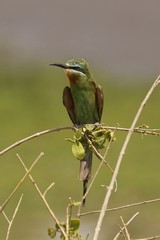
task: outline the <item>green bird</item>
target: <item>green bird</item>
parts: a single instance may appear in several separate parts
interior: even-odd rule
[[[88,66],[87,62],[82,58],[78,58],[70,60],[65,64],[61,64],[55,63],[50,65],[59,67],[65,69],[65,72],[68,78],[70,83],[70,87],[66,86],[63,92],[63,103],[66,108],[70,118],[74,125],[80,125],[89,124],[100,123],[103,109],[103,94],[101,86],[97,84],[93,78]],[[87,190],[87,183],[91,176],[92,160],[92,151],[89,149],[87,149],[84,157],[80,162],[80,166],[79,177],[83,182],[83,197]],[[85,203],[85,198],[83,201],[83,206]]]

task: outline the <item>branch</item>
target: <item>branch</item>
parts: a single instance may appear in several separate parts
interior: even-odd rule
[[[102,155],[101,157],[101,155],[98,151],[94,146],[88,137],[86,136],[89,143],[92,148],[93,152],[101,162],[98,167],[95,173],[87,190],[85,194],[82,198],[81,203],[82,203],[84,199],[85,199],[89,192],[99,172],[103,164],[107,164],[106,165],[112,173],[112,175],[114,171],[113,170],[106,160],[105,160],[109,151],[112,141],[112,137],[108,143],[106,150],[103,157]],[[81,216],[80,211],[81,205],[80,205],[78,210],[77,217],[80,217]],[[115,126],[113,136],[113,138],[115,133],[117,129],[117,128]],[[115,179],[116,189],[117,187],[117,182]]]
[[[15,209],[15,210],[11,219],[9,222],[9,225],[7,233],[6,240],[10,239],[9,238],[9,236],[11,228],[12,225],[18,210],[21,202],[22,200],[23,194],[22,194]]]
[[[156,136],[160,136],[160,129],[154,129],[139,127],[137,127],[133,129],[133,132],[141,134],[150,135]],[[117,131],[121,131],[128,132],[130,128],[118,127],[116,129]],[[108,126],[102,126],[102,128],[110,130],[114,130],[115,128],[116,127]]]
[[[53,187],[55,183],[53,181],[46,189],[43,194],[44,198],[45,197],[48,191]]]
[[[104,156],[102,156],[92,143],[90,139],[86,136],[87,139],[93,151],[93,152],[97,158],[101,161],[101,165],[102,164],[104,163],[109,169],[112,173],[114,172],[112,168],[109,164],[105,159],[109,150],[111,142],[112,142],[112,139],[110,140],[105,153]],[[114,134],[117,129],[116,126],[114,129]]]
[[[80,211],[82,204],[83,200],[85,199],[89,192],[99,172],[104,162],[107,165],[113,174],[113,171],[109,164],[107,163],[105,159],[110,148],[110,147],[112,140],[112,138],[109,142],[105,152],[104,156],[102,157],[97,150],[92,144],[90,140],[88,138],[88,142],[89,140],[92,147],[94,154],[97,156],[98,153],[98,160],[99,158],[101,162],[100,163],[91,181],[85,194],[82,198],[81,201],[81,203],[78,209],[77,217],[79,218],[81,216]]]
[[[131,219],[124,225],[125,226],[121,228],[121,229],[117,234],[113,240],[117,240],[119,236],[126,227],[128,225],[132,222],[130,221],[134,221],[133,220],[139,213],[138,211],[137,213],[133,215]]]
[[[1,151],[0,152],[0,156],[12,149],[30,140],[41,136],[49,133],[60,131],[70,129],[72,130],[76,127],[71,126],[73,127],[69,126],[64,126],[66,127],[62,127],[50,129],[39,132],[36,133],[25,138],[20,140],[9,146]]]
[[[160,235],[156,235],[158,236],[148,237],[148,238],[134,239],[135,240],[152,240],[159,239],[160,237]]]
[[[65,238],[65,240],[68,240],[68,238],[63,228],[60,224],[54,213],[50,207],[45,197],[45,195],[49,189],[53,186],[53,182],[44,192],[45,193],[42,193],[35,181],[31,175],[32,174],[29,174],[29,171],[26,166],[22,160],[19,155],[17,155],[19,160],[20,160],[21,163],[25,170],[27,175],[29,175],[29,176],[30,179],[33,184],[39,195],[43,201],[47,209],[52,217],[59,227],[59,229],[60,229],[62,233]]]
[[[104,200],[100,214],[95,231],[94,235],[93,240],[97,240],[105,213],[106,210],[108,206],[109,201],[114,184],[115,181],[117,177],[122,160],[129,142],[135,127],[138,120],[140,116],[143,109],[151,95],[154,90],[160,83],[160,76],[158,76],[158,77],[153,84],[149,90],[147,94],[141,104],[137,112],[129,130],[125,140],[118,158],[114,173],[113,174],[109,187]]]
[[[126,240],[131,240],[130,237],[127,227],[126,223],[124,221],[122,216],[120,216],[121,222],[122,220],[123,228],[121,228],[122,233],[124,229],[124,236]]]
[[[65,126],[63,127],[55,128],[51,129],[43,130],[45,131],[38,132],[34,134],[20,140],[16,142],[11,145],[0,151],[0,156],[4,154],[14,148],[24,143],[33,139],[50,133],[66,130],[74,130],[75,128],[74,126]],[[133,132],[143,134],[149,135],[160,136],[160,129],[156,129],[140,128],[135,128],[134,127]],[[123,128],[117,127],[116,130],[119,131],[129,131],[129,128]],[[116,129],[114,128],[116,127],[109,126],[102,126],[102,128],[112,130]],[[78,126],[77,126],[76,126],[77,129]],[[83,127],[81,126],[79,126],[79,127]]]
[[[27,173],[26,171],[26,173],[18,183],[17,185],[6,200],[5,201],[0,207],[0,213],[2,212],[12,197],[14,195],[21,185],[31,171],[32,169],[38,161],[42,156],[43,155],[44,155],[43,151],[32,164],[28,171]]]
[[[128,208],[135,207],[141,205],[143,205],[151,203],[159,202],[160,200],[160,198],[155,199],[149,200],[148,200],[135,203],[131,204],[124,205],[119,207],[109,208],[104,212],[107,212],[116,211]],[[82,213],[78,216],[80,217],[87,216],[87,215],[100,213],[102,211],[100,210],[97,210],[93,211]]]

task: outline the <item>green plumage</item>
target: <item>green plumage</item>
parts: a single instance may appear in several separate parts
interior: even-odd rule
[[[101,87],[94,81],[90,72],[88,66],[87,62],[82,58],[78,59],[73,59],[67,62],[65,65],[61,64],[52,64],[52,65],[64,68],[69,79],[70,83],[70,87],[65,87],[63,93],[63,103],[66,108],[69,115],[74,125],[93,124],[101,121],[101,117],[103,109],[103,93]],[[91,176],[92,160],[92,152],[88,149],[85,154],[84,159],[80,161],[80,166],[79,177],[83,182],[83,195],[86,193],[88,180]],[[84,199],[83,204],[86,203]]]

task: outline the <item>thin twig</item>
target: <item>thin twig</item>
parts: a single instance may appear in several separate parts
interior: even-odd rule
[[[135,203],[131,204],[124,205],[119,207],[109,208],[105,211],[108,212],[116,211],[128,208],[135,207],[141,205],[143,205],[151,203],[159,202],[160,200],[160,198],[158,198],[156,199],[148,200]],[[81,217],[86,216],[92,214],[97,214],[101,212],[101,210],[93,210],[95,211],[84,212],[86,213],[82,213],[78,216]]]
[[[120,216],[123,226],[124,226],[125,236],[127,239],[128,240],[130,240],[130,237],[129,233],[127,229],[126,223],[124,221],[122,216]],[[122,229],[122,231],[123,231],[123,230]]]
[[[11,228],[12,225],[18,210],[23,197],[23,194],[22,194],[19,200],[14,212],[12,217],[9,223],[8,229],[7,232],[6,240],[10,239],[9,238],[9,236]]]
[[[89,192],[99,172],[104,162],[113,174],[113,170],[105,159],[109,151],[112,140],[112,137],[108,143],[104,156],[101,156],[101,155],[93,145],[91,141],[90,141],[88,137],[87,136],[87,140],[89,141],[89,143],[92,147],[94,153],[98,158],[98,160],[99,158],[101,162],[98,167],[95,173],[87,190],[85,194],[82,198],[81,203],[82,203],[84,199],[85,199]],[[80,212],[81,206],[81,204],[78,209],[77,217],[81,216]],[[115,127],[114,132],[115,134],[116,129]],[[116,185],[117,187],[117,183],[116,181]],[[114,137],[114,134],[113,135]]]
[[[151,240],[160,239],[160,235],[156,235],[158,236],[154,236],[146,238],[134,239],[132,240]]]
[[[28,171],[29,172],[26,172],[22,178],[18,183],[7,199],[5,201],[0,207],[0,213],[2,212],[12,197],[14,195],[21,185],[31,171],[40,158],[44,155],[43,151],[35,160],[32,164]]]
[[[127,226],[128,226],[139,213],[138,211],[137,213],[136,213],[131,217],[133,218],[129,218],[131,219],[125,224],[126,225],[121,228],[121,229],[114,238],[113,240],[117,240],[119,236],[125,228]]]
[[[65,238],[65,240],[68,240],[68,238],[63,228],[60,224],[60,223],[52,210],[47,201],[45,198],[45,197],[39,188],[35,181],[31,175],[31,174],[26,174],[30,176],[29,177],[34,186],[37,191],[39,195],[43,201],[47,209],[52,217],[59,227],[62,233]],[[18,157],[26,172],[27,173],[28,173],[28,170],[26,166],[18,154]]]
[[[12,149],[22,144],[23,143],[35,138],[39,137],[46,134],[59,131],[70,129],[72,130],[76,127],[70,126],[64,126],[66,127],[62,127],[50,129],[39,132],[36,133],[25,138],[20,140],[9,146],[1,151],[0,152],[0,156]]]
[[[0,156],[4,154],[14,148],[28,141],[33,139],[44,135],[47,134],[59,131],[66,130],[73,130],[76,128],[73,126],[65,126],[63,127],[55,128],[51,129],[43,130],[45,131],[38,132],[25,138],[18,141],[12,144],[4,149],[0,151]],[[160,136],[160,129],[154,129],[140,128],[136,128],[132,130],[136,133],[138,133],[142,134],[151,135]],[[129,131],[129,128],[117,127],[117,131]],[[109,126],[102,126],[102,128],[112,130],[116,129],[114,128],[116,127]],[[79,127],[81,127],[80,125]],[[77,129],[77,126],[76,127]]]
[[[10,221],[8,217],[4,211],[2,211],[2,213],[9,225]]]
[[[101,161],[102,165],[104,163],[109,169],[112,173],[114,172],[112,168],[109,164],[105,159],[104,156],[101,155],[98,151],[93,145],[91,141],[88,139],[90,142],[89,142],[92,148],[93,152],[97,158]],[[111,139],[110,143],[112,141]],[[107,151],[108,153],[108,150]]]
[[[151,135],[156,136],[160,136],[160,129],[155,129],[145,128],[137,127],[133,129],[133,132],[141,134]],[[117,131],[128,132],[129,130],[129,128],[119,127],[117,127]],[[103,128],[101,129],[114,130],[115,128],[116,127],[108,126],[103,126],[104,125],[100,126]]]
[[[44,198],[45,197],[48,191],[53,187],[55,183],[53,181],[46,189],[43,194]]]
[[[68,222],[70,222],[69,209],[70,206],[68,204],[66,211],[66,234],[68,237],[69,233],[69,227],[70,223]]]
[[[97,240],[99,234],[103,219],[105,215],[105,211],[106,211],[111,194],[111,192],[112,192],[115,180],[117,177],[122,160],[129,142],[132,135],[133,131],[140,116],[143,109],[151,95],[154,90],[160,83],[160,76],[158,76],[158,77],[153,84],[149,90],[147,94],[141,104],[137,112],[129,130],[123,145],[118,158],[114,173],[113,174],[109,187],[104,200],[100,214],[95,231],[94,235],[93,240]]]
[[[71,224],[72,210],[73,205],[72,204],[71,198],[69,198],[69,203],[66,210],[66,235],[69,236],[70,226]]]
[[[125,240],[126,240],[126,237],[121,226],[118,224],[118,228],[120,229],[121,233],[121,237]]]

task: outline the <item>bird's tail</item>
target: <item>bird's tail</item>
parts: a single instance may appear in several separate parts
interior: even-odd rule
[[[92,151],[88,150],[87,151],[83,159],[83,160],[80,161],[80,166],[79,177],[81,181],[82,179],[83,183],[83,197],[86,194],[87,190],[87,186],[88,180],[89,180],[91,176],[92,162]],[[85,204],[85,200],[86,200],[84,197],[83,202],[83,207]]]

